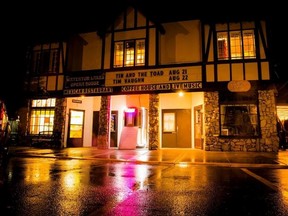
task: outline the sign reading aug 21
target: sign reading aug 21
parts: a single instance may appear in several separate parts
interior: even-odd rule
[[[136,83],[140,83],[138,82],[144,83],[145,81],[145,77],[160,77],[164,75],[164,74],[163,70],[160,70],[156,71],[150,71],[136,72],[126,73],[128,74],[121,73],[117,73],[116,75],[116,79],[113,79],[113,84],[119,84]],[[181,75],[179,71],[180,70],[170,70],[169,75],[169,81],[182,80],[188,80],[187,70],[183,68],[182,73],[182,78],[181,80]],[[121,82],[124,81],[124,83]]]
[[[157,70],[146,70],[131,72],[132,71],[116,72],[110,72],[106,73],[105,86],[116,86],[135,85],[164,83],[187,82],[197,82],[201,81],[201,71],[193,71],[192,68],[186,67],[188,68],[184,68],[174,69],[168,68]]]
[[[108,72],[101,74],[96,75],[91,73],[80,76],[78,75],[65,77],[65,85],[64,94],[67,95],[92,94],[113,93],[114,91],[128,92],[137,91],[162,91],[182,89],[191,89],[202,88],[202,77],[201,66],[197,67],[166,68],[145,70],[113,72]],[[121,89],[115,90],[114,87],[121,87]]]

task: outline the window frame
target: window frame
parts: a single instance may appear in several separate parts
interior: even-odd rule
[[[133,39],[117,41],[114,42],[113,61],[113,68],[118,68],[135,67],[144,66],[146,61],[145,51],[146,49],[146,42],[145,38],[140,38],[142,39]]]
[[[56,98],[49,98],[47,99],[33,99],[31,102],[31,108],[29,120],[29,134],[32,135],[37,135],[40,133],[51,134],[52,136],[53,132],[55,116]]]
[[[260,136],[260,127],[259,112],[259,108],[257,104],[249,102],[241,103],[236,103],[230,102],[232,103],[220,103],[219,107],[220,135],[221,137],[225,137],[244,138],[255,137],[255,138]],[[246,129],[246,134],[244,133]]]
[[[241,29],[237,30],[232,30],[228,31],[228,30],[217,31],[216,33],[217,49],[216,47],[217,53],[217,59],[220,60],[228,60],[251,59],[255,59],[256,57],[256,46],[255,33],[255,29]]]
[[[32,51],[32,71],[35,75],[36,74],[59,73],[60,63],[60,47],[57,43],[57,45],[53,44],[43,44],[39,46],[35,46],[33,50]]]

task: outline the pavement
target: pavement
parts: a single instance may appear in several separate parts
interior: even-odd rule
[[[213,166],[242,167],[255,167],[278,168],[288,169],[288,149],[279,151],[275,153],[271,152],[229,152],[207,151],[191,149],[168,149],[150,150],[146,148],[137,148],[132,150],[106,149],[98,149],[94,147],[65,148],[63,149],[49,149],[30,147],[13,146],[9,147],[10,157],[40,157],[60,159],[70,159],[95,160],[109,162],[143,163],[156,164],[180,164],[185,165],[185,164]]]

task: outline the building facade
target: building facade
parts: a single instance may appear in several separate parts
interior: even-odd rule
[[[151,149],[176,148],[201,149],[207,151],[227,151],[278,152],[279,142],[276,125],[277,115],[275,93],[272,82],[273,78],[272,67],[269,57],[269,35],[265,20],[260,19],[215,21],[199,19],[180,20],[160,23],[147,17],[137,7],[127,7],[119,17],[107,28],[90,32],[84,32],[61,39],[32,44],[29,48],[27,58],[28,65],[26,87],[29,98],[26,133],[31,137],[40,133],[52,134],[56,132],[60,134],[61,147],[88,147],[125,149],[146,148]]]

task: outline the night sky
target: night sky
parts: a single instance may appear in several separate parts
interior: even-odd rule
[[[221,1],[221,6],[218,1],[212,3],[208,3],[204,1],[198,2],[183,0],[177,0],[177,4],[172,1],[138,0],[106,0],[102,2],[98,1],[70,1],[66,3],[43,0],[29,3],[25,1],[19,3],[11,2],[6,4],[5,11],[7,15],[3,18],[2,33],[4,52],[4,60],[2,56],[3,65],[1,74],[0,94],[0,98],[5,100],[7,105],[10,116],[14,114],[20,106],[27,106],[24,99],[23,84],[23,79],[25,72],[25,56],[27,45],[32,41],[40,37],[52,37],[55,35],[67,34],[79,31],[95,31],[93,30],[104,28],[112,22],[122,10],[125,4],[139,4],[145,13],[153,19],[157,18],[160,22],[172,20],[176,18],[180,20],[192,17],[206,17],[212,19],[215,17],[222,18],[242,16],[246,16],[250,17],[257,16],[266,17],[269,19],[272,29],[271,33],[272,37],[271,49],[275,60],[275,69],[282,80],[287,80],[286,69],[284,64],[288,55],[281,54],[288,48],[286,36],[283,27],[287,27],[287,11],[285,11],[284,3],[273,2],[268,5],[261,1],[257,4],[250,1],[229,2]]]

